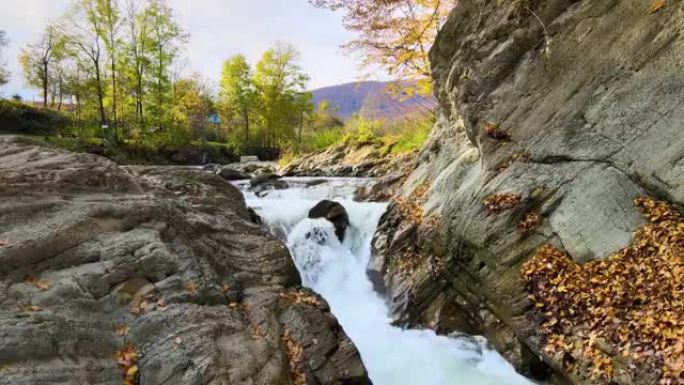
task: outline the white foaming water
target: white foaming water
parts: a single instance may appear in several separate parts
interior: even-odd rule
[[[248,205],[256,210],[275,233],[286,239],[302,277],[304,284],[322,295],[329,303],[333,312],[359,350],[373,383],[377,385],[512,385],[531,384],[528,380],[517,374],[507,361],[486,346],[486,341],[480,337],[440,337],[430,330],[406,330],[391,325],[386,302],[374,291],[365,271],[370,257],[370,243],[379,220],[387,205],[383,203],[359,203],[349,199],[356,188],[369,182],[363,179],[333,178],[311,187],[305,187],[312,179],[291,178],[286,180],[291,185],[289,189],[269,192],[261,198],[245,190],[246,185],[238,184],[245,192]],[[350,216],[351,228],[347,230],[344,242],[340,243],[336,236],[332,224],[325,219],[307,219],[308,211],[322,199],[331,199],[342,203]]]

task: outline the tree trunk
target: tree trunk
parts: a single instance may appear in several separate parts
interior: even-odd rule
[[[245,123],[244,137],[245,143],[245,149],[249,144],[249,125],[250,125],[248,109],[243,107],[243,115]]]
[[[140,125],[144,124],[144,114],[142,100],[142,79],[140,79],[139,82],[137,99],[138,118]]]
[[[112,111],[113,125],[112,129],[116,131],[113,132],[117,132],[118,128],[117,111],[117,83],[115,53],[113,32],[110,29],[110,47],[111,51],[110,58],[111,62],[112,80]]]
[[[102,126],[108,125],[107,124],[106,114],[104,104],[104,93],[101,79],[101,75],[99,67],[99,62],[96,61],[95,70],[96,75],[98,103],[100,118],[100,122]],[[107,128],[105,135],[107,139],[112,140],[110,133],[110,128]]]
[[[297,138],[298,144],[298,150],[301,146],[302,140],[302,135],[304,120],[304,112],[302,111],[299,124],[298,131],[298,140]]]
[[[47,108],[48,106],[48,90],[49,86],[48,71],[48,66],[49,62],[43,61],[43,71],[42,76],[43,100],[43,108]]]
[[[60,111],[61,111],[63,103],[63,80],[62,76],[60,76],[59,83],[59,101],[57,110]]]
[[[113,53],[111,56],[112,64],[111,63],[112,76],[112,108],[113,126],[112,128],[116,130],[118,125],[117,116],[117,93],[116,74],[116,70],[115,57]]]

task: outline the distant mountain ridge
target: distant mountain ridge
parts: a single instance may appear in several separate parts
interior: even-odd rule
[[[321,101],[330,101],[332,108],[337,108],[336,115],[345,120],[357,113],[367,118],[383,118],[392,119],[415,113],[419,111],[428,111],[437,105],[436,99],[432,97],[414,96],[405,100],[398,96],[391,95],[387,88],[390,82],[372,81],[360,81],[322,88],[313,90],[314,102],[317,107]]]

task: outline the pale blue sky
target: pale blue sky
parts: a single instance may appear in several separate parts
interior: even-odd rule
[[[223,60],[233,54],[242,53],[253,63],[257,60],[261,53],[278,40],[289,42],[298,47],[302,54],[300,64],[311,77],[310,89],[357,80],[365,72],[358,69],[358,60],[342,52],[339,46],[353,36],[342,27],[341,14],[312,7],[307,0],[169,0],[181,24],[191,35],[185,55],[189,60],[186,72],[198,72],[210,79],[217,80]],[[0,89],[5,98],[18,92],[28,99],[38,95],[38,91],[26,89],[16,58],[22,46],[37,40],[47,21],[58,18],[72,1],[68,0],[0,0],[6,3],[0,13],[0,29],[6,30],[10,43],[3,56],[13,74],[10,84]]]

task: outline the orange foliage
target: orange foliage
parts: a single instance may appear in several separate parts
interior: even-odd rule
[[[518,228],[521,232],[526,234],[532,231],[538,225],[541,220],[541,216],[537,213],[533,212],[529,212],[518,224]]]
[[[132,345],[127,345],[115,352],[115,357],[117,364],[123,375],[123,385],[138,385],[138,368],[137,364],[138,358],[138,354]]]
[[[486,135],[494,139],[501,140],[511,140],[511,133],[506,130],[500,128],[496,125],[492,123],[488,122],[484,126],[484,131]]]
[[[494,194],[487,197],[483,200],[483,204],[488,211],[490,215],[494,214],[498,214],[502,212],[513,208],[517,206],[521,201],[521,196],[516,194],[508,193],[506,194]]]
[[[285,345],[288,358],[288,362],[293,385],[306,385],[307,383],[305,374],[301,364],[303,357],[303,348],[292,336],[290,331],[286,329],[282,337],[282,340]]]
[[[608,380],[612,376],[613,365],[605,354],[597,353],[596,347],[602,352],[615,351],[624,357],[646,365],[661,373],[660,385],[684,384],[684,217],[667,203],[647,198],[639,198],[635,202],[649,222],[635,231],[633,243],[604,260],[579,265],[565,253],[549,245],[542,247],[533,258],[523,266],[522,273],[537,314],[542,319],[540,332],[547,337],[546,351],[551,354],[562,353],[585,359],[592,363],[595,375]],[[567,342],[567,335],[581,336],[580,349]]]

